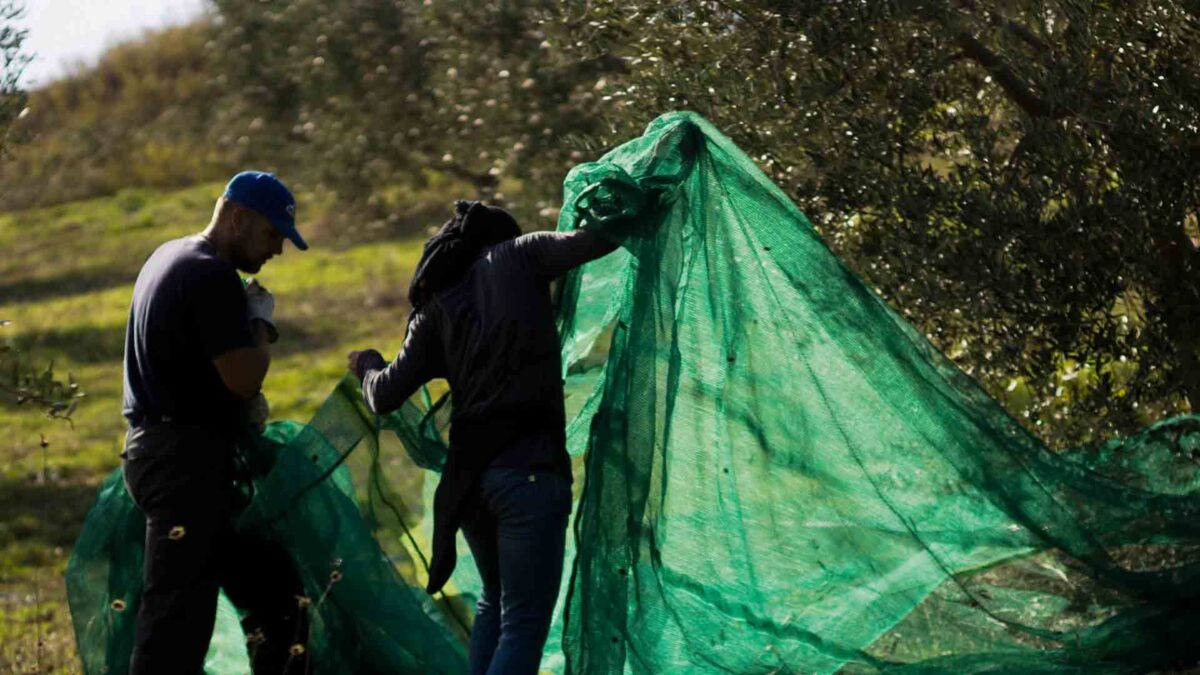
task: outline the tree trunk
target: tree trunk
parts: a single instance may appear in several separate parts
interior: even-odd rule
[[[1200,412],[1200,359],[1197,355],[1196,325],[1194,322],[1180,321],[1173,322],[1169,317],[1167,321],[1169,335],[1173,341],[1176,353],[1176,361],[1175,366],[1177,370],[1183,395],[1187,400],[1190,409],[1192,413]]]
[[[1169,337],[1174,345],[1176,356],[1174,364],[1182,391],[1192,412],[1200,412],[1200,311],[1200,257],[1183,228],[1179,226],[1157,231],[1154,236],[1161,264],[1157,277],[1157,292],[1162,309],[1162,317]]]

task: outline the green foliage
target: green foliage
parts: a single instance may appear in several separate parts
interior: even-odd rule
[[[50,417],[69,420],[83,394],[70,374],[65,382],[56,377],[52,361],[42,369],[31,365],[21,352],[9,344],[0,344],[0,394],[10,399],[17,405],[29,404],[44,409]],[[10,324],[8,320],[0,320],[0,327]]]
[[[1116,3],[1030,0],[874,3],[778,2],[772,0],[684,1],[669,4],[604,0],[589,3],[581,21],[589,28],[571,46],[583,58],[615,53],[628,59],[629,71],[610,79],[606,91],[626,106],[606,108],[611,128],[627,135],[630,126],[667,109],[693,108],[727,131],[812,215],[831,245],[962,366],[1010,403],[1040,434],[1058,444],[1135,426],[1200,401],[1200,281],[1195,243],[1200,164],[1200,25],[1193,5],[1157,0]]]
[[[476,194],[445,195],[449,198],[482,196],[506,203],[528,224],[552,226],[563,174],[581,158],[582,139],[597,132],[595,82],[602,72],[620,66],[620,60],[601,55],[581,61],[558,50],[544,20],[557,4],[549,1],[513,3],[484,0],[421,4],[374,0],[349,3],[330,0],[297,0],[282,5],[216,0],[220,21],[215,55],[236,101],[248,144],[258,154],[290,158],[313,173],[313,179],[334,189],[345,204],[363,207],[371,218],[387,218],[395,205],[383,198],[384,189],[397,182],[422,180],[417,167],[430,168],[465,181]]]
[[[0,158],[5,154],[9,127],[25,110],[26,93],[18,86],[18,81],[30,57],[22,52],[21,48],[27,32],[17,27],[15,20],[22,16],[23,6],[15,0],[0,0]]]

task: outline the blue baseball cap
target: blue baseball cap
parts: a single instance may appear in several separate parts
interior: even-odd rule
[[[298,249],[307,250],[308,246],[295,228],[295,199],[290,190],[273,174],[255,171],[245,171],[235,175],[226,186],[224,197],[235,203],[258,212],[267,217],[277,232],[291,240]]]

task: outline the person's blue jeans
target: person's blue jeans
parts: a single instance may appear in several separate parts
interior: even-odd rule
[[[513,468],[493,468],[484,472],[479,483],[479,499],[464,519],[462,529],[478,568],[483,586],[476,613],[470,644],[470,671],[472,675],[533,675],[537,672],[558,594],[562,572],[566,529],[572,505],[570,480],[550,471]]]

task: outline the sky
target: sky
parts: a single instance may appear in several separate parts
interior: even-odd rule
[[[183,23],[199,15],[205,9],[205,0],[23,0],[26,14],[17,24],[28,31],[22,51],[36,58],[25,70],[21,82],[27,88],[43,84],[69,72],[71,64],[79,62],[92,63],[108,46],[140,35],[145,29]]]

